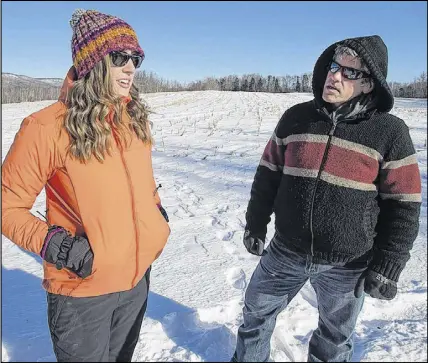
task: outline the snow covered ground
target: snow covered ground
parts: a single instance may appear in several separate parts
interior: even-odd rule
[[[279,94],[205,91],[201,92],[160,93],[143,95],[154,112],[151,116],[155,141],[153,160],[156,181],[163,185],[159,192],[164,206],[169,214],[172,233],[163,254],[153,267],[148,308],[133,361],[228,361],[233,353],[237,331],[242,319],[243,294],[259,258],[247,253],[242,243],[244,218],[254,174],[263,150],[283,112],[292,105],[312,99],[311,94]],[[417,150],[423,185],[423,205],[420,231],[409,262],[401,277],[398,296],[390,302],[367,298],[356,329],[354,361],[427,361],[427,155],[426,150],[427,100],[397,99],[392,113],[404,119],[409,126]],[[23,251],[2,236],[2,361],[55,361],[47,326],[45,294],[41,287],[42,271],[39,258]],[[279,315],[272,341],[272,361],[306,361],[308,339],[318,323],[317,302],[312,288],[308,283],[284,312]],[[23,117],[54,102],[53,101],[2,105],[2,154],[4,158]],[[32,211],[43,212],[45,195],[42,191]],[[268,229],[268,239],[273,235],[273,222]]]

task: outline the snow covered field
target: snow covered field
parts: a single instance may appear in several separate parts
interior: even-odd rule
[[[159,192],[170,218],[171,236],[163,253],[153,267],[148,308],[133,361],[229,361],[234,349],[237,330],[241,322],[244,291],[259,258],[247,253],[242,243],[245,214],[254,174],[264,148],[283,112],[292,105],[312,99],[311,94],[279,94],[207,91],[199,92],[159,93],[143,95],[154,112],[151,116],[155,141],[153,160],[156,182],[163,184]],[[423,185],[423,205],[420,231],[409,262],[400,279],[398,296],[390,302],[367,298],[356,329],[354,361],[427,361],[427,154],[426,150],[427,100],[397,99],[392,113],[407,121],[417,151]],[[46,317],[46,298],[41,286],[42,270],[39,258],[23,251],[2,236],[2,361],[54,361]],[[318,321],[316,296],[308,283],[284,312],[279,315],[272,341],[272,361],[306,361],[308,340]],[[49,105],[54,101],[2,105],[2,155],[4,159],[23,118],[31,113]],[[33,212],[44,212],[44,191],[36,201]],[[268,228],[268,239],[273,235],[273,221]]]

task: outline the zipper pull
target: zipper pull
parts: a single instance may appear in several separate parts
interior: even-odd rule
[[[154,196],[155,196],[159,188],[163,187],[162,186],[160,183],[155,189],[153,195]]]
[[[51,226],[48,220],[45,215],[44,215],[38,211],[36,212],[43,217],[46,221],[49,227]],[[46,212],[47,214],[47,209]]]
[[[331,128],[329,132],[329,136],[332,136],[334,133],[335,129],[337,125],[337,123],[333,123],[333,126]]]

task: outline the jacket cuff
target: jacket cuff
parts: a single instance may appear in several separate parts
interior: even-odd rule
[[[62,232],[65,230],[61,227],[57,226],[53,226],[48,229],[48,232],[45,238],[44,243],[40,252],[40,255],[42,259],[45,259],[46,252],[48,247],[49,243],[54,236],[55,235],[60,232]]]
[[[265,240],[267,232],[267,227],[264,228],[259,226],[250,225],[247,223],[244,229],[245,231],[249,231],[251,236],[260,238],[264,240]]]
[[[370,265],[370,269],[376,272],[393,281],[398,282],[399,277],[405,266],[394,261],[386,259],[383,259],[379,257],[375,257]]]

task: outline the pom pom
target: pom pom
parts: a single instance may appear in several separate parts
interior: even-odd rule
[[[72,17],[70,21],[69,20],[70,26],[71,26],[74,31],[76,26],[77,25],[81,18],[84,13],[86,13],[86,10],[82,9],[76,9],[72,15]]]

